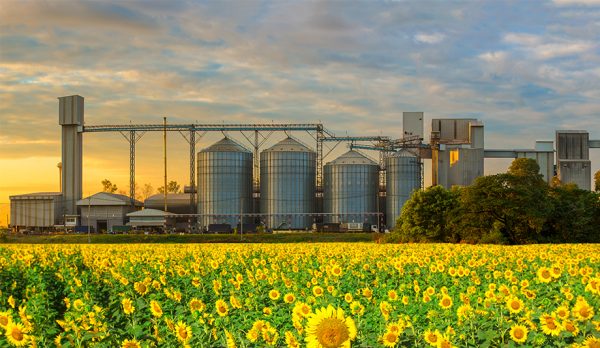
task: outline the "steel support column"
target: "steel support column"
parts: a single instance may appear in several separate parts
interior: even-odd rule
[[[190,157],[190,187],[191,191],[190,196],[190,212],[191,214],[195,213],[197,209],[196,204],[196,195],[195,178],[196,174],[195,171],[196,149],[195,151],[196,139],[195,140],[196,131],[191,129],[189,133]]]
[[[316,146],[317,154],[316,177],[316,188],[317,196],[322,196],[323,190],[323,139],[325,138],[324,133],[323,126],[318,123],[316,131]]]
[[[253,148],[254,152],[253,157],[253,193],[258,193],[260,190],[260,155],[259,151],[260,147],[259,138],[259,131],[255,129],[254,134],[254,141]]]
[[[129,133],[130,155],[130,174],[129,172],[130,178],[129,182],[130,186],[130,201],[132,205],[134,205],[135,199],[135,153],[136,135],[136,131],[131,129]]]

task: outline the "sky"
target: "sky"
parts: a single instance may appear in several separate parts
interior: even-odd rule
[[[336,135],[386,135],[400,138],[402,111],[425,111],[425,130],[428,135],[432,118],[475,117],[485,124],[486,148],[533,148],[535,140],[554,140],[555,129],[585,129],[592,139],[600,139],[600,0],[514,1],[218,1],[27,1],[5,0],[0,3],[0,209],[0,225],[5,225],[8,195],[59,190],[57,163],[61,160],[57,97],[76,94],[85,97],[85,124],[161,123],[164,115],[170,123],[296,123],[319,122]],[[105,177],[127,191],[129,163],[127,142],[117,133],[96,134],[84,133],[84,196],[99,191]],[[137,183],[162,186],[162,141],[160,133],[146,133],[137,145]],[[181,134],[169,133],[169,179],[183,184],[189,181],[188,148]],[[508,160],[485,160],[486,174],[507,170]],[[208,134],[198,142],[198,150],[218,140],[224,134]],[[592,174],[600,168],[600,149],[591,150]],[[332,160],[345,146],[340,146],[325,161]],[[278,141],[285,135],[276,133],[271,140]],[[243,143],[239,134],[228,134]],[[306,134],[297,134],[299,138],[309,141]],[[431,175],[426,171],[426,184]]]

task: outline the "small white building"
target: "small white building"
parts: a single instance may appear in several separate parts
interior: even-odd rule
[[[176,218],[175,214],[155,209],[145,209],[127,214],[129,221],[127,225],[135,229],[155,231],[163,231],[172,230],[175,226],[175,222]]]
[[[56,225],[63,224],[62,199],[62,193],[58,192],[41,192],[37,193],[33,193],[10,196],[10,226],[15,232],[24,231],[32,231],[40,232],[54,229]]]
[[[113,227],[118,226],[125,226],[127,222],[127,214],[141,209],[142,205],[140,201],[134,200],[133,204],[128,196],[104,192],[100,192],[88,197],[82,199],[77,202],[81,217],[81,226],[90,226],[93,232],[100,232],[113,231]]]

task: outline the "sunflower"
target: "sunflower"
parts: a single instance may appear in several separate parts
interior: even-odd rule
[[[388,332],[384,333],[381,339],[382,342],[385,347],[392,347],[396,346],[397,342],[398,342],[399,336],[397,332],[387,331]]]
[[[361,316],[363,315],[365,311],[365,307],[358,301],[353,301],[350,305],[350,306],[352,313],[357,315]]]
[[[506,305],[511,314],[516,314],[522,311],[524,307],[523,301],[518,298],[519,297],[514,296],[513,297],[509,297],[507,301],[506,300]]]
[[[143,282],[135,282],[134,284],[134,288],[136,292],[143,296],[144,295],[147,293],[148,293],[148,289],[147,285]]]
[[[393,332],[399,335],[403,332],[406,327],[406,323],[403,319],[399,318],[397,322],[392,322],[387,325],[386,326],[386,331],[389,332]]]
[[[76,299],[73,303],[73,308],[78,311],[82,309],[83,309],[84,304],[82,300],[78,299]]]
[[[332,275],[338,277],[342,275],[342,270],[340,266],[338,265],[334,265],[331,270]]]
[[[437,346],[440,340],[441,336],[440,332],[437,329],[434,333],[430,330],[426,330],[424,334],[424,338],[426,342],[430,344],[432,346]]]
[[[471,304],[463,304],[459,306],[457,310],[457,316],[459,320],[462,320],[467,318],[471,316],[472,312],[472,307],[469,305]]]
[[[10,312],[8,311],[3,311],[5,312],[0,312],[0,327],[5,329],[6,328],[8,324],[12,322],[12,317]]]
[[[151,314],[155,317],[160,318],[163,314],[162,308],[158,302],[154,300],[153,299],[150,303],[150,308]]]
[[[348,293],[347,292],[344,296],[344,300],[348,303],[351,303],[353,301],[353,297],[352,294]]]
[[[285,334],[285,343],[286,343],[288,348],[298,348],[300,347],[300,343],[298,340],[291,331],[286,331]]]
[[[260,331],[253,328],[254,329],[251,329],[247,332],[246,337],[249,341],[253,343],[255,342],[259,339],[260,335]]]
[[[398,299],[398,295],[396,291],[394,290],[389,290],[388,293],[388,299],[391,301],[396,301]]]
[[[552,275],[550,269],[549,269],[546,267],[542,267],[537,270],[537,277],[540,282],[545,283],[549,283],[551,280],[552,282]]]
[[[186,342],[191,338],[192,334],[191,327],[181,321],[178,321],[174,328],[175,334],[178,340],[185,343]]]
[[[392,306],[386,301],[382,301],[379,306],[382,316],[384,317],[386,321],[389,319],[389,316],[392,310]]]
[[[570,333],[574,336],[577,336],[580,330],[574,322],[570,320],[566,320],[562,322],[562,325],[566,331]]]
[[[288,293],[284,295],[284,302],[289,304],[294,302],[296,300],[295,295],[291,293]]]
[[[122,305],[124,313],[128,315],[133,313],[135,309],[132,302],[129,298],[125,298],[123,299],[122,300]]]
[[[455,347],[451,342],[448,337],[445,336],[441,336],[439,341],[437,345],[437,348],[451,348]]]
[[[323,295],[323,288],[317,285],[313,287],[312,292],[315,297],[319,297]]]
[[[596,348],[600,347],[600,339],[592,336],[588,336],[584,341],[582,347],[589,348]]]
[[[562,330],[562,329],[561,325],[557,322],[555,317],[550,315],[544,314],[540,317],[540,322],[542,330],[546,335],[558,336]]]
[[[13,296],[11,294],[8,299],[8,302],[12,309],[13,308],[14,310],[16,303],[16,302]]]
[[[141,346],[139,342],[135,339],[129,340],[130,339],[126,339],[122,342],[121,347],[122,348],[141,348]]]
[[[276,329],[270,326],[269,326],[262,330],[262,337],[263,339],[268,345],[275,346],[279,338],[279,335]]]
[[[215,306],[218,315],[222,317],[227,315],[228,313],[228,306],[226,302],[220,299],[216,301]]]
[[[448,309],[452,307],[453,303],[452,299],[451,297],[447,295],[443,295],[443,296],[439,302],[439,306],[443,308],[444,309]]]
[[[564,320],[567,319],[568,319],[570,312],[567,306],[563,305],[561,306],[560,306],[552,313],[554,314],[559,318]]]
[[[305,339],[307,343],[307,348],[322,348],[345,347],[350,347],[350,342],[356,338],[357,330],[353,319],[345,316],[343,310],[340,308],[337,309],[330,305],[326,308],[317,309],[314,314],[310,315],[307,325],[306,330],[307,335]]]
[[[312,310],[310,306],[308,304],[301,302],[299,302],[294,306],[293,313],[299,316],[300,317],[304,318],[308,317]]]
[[[229,331],[225,329],[225,333],[226,339],[227,348],[235,348],[237,347],[233,336]]]
[[[203,301],[196,298],[192,298],[189,303],[190,310],[192,313],[197,311],[200,312],[204,311],[206,307],[206,306]]]
[[[510,336],[512,340],[518,343],[523,343],[527,340],[528,330],[526,326],[516,324],[518,325],[513,325],[510,330]]]
[[[230,303],[233,308],[241,309],[242,308],[242,304],[239,300],[238,298],[237,298],[233,295],[231,295],[230,298]]]
[[[274,289],[274,290],[269,291],[269,298],[274,301],[280,298],[280,293],[279,291]]]
[[[582,297],[578,297],[575,306],[574,306],[572,311],[574,315],[578,321],[583,321],[591,319],[594,315],[594,308],[589,305],[586,300]]]
[[[9,322],[6,327],[6,331],[5,335],[6,335],[8,341],[13,345],[19,347],[26,345],[29,340],[29,335],[25,334],[26,330],[23,325],[19,323]]]

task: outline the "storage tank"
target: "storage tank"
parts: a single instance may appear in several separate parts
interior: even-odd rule
[[[393,228],[404,204],[410,197],[413,191],[420,189],[421,185],[421,168],[420,159],[410,151],[403,149],[386,158],[386,224],[389,229]]]
[[[252,153],[242,146],[226,137],[198,153],[197,160],[198,190],[198,214],[211,214],[207,216],[200,216],[199,221],[201,228],[205,228],[212,224],[228,224],[234,228],[239,222],[239,216],[241,212],[252,213],[252,180],[253,162]],[[250,218],[244,218],[245,222],[250,221]]]
[[[167,212],[175,214],[190,214],[190,194],[184,193],[167,193]],[[144,209],[149,209],[164,210],[164,194],[159,193],[150,196],[144,200]]]
[[[268,228],[277,229],[303,229],[311,227],[314,218],[309,215],[315,211],[315,196],[316,153],[292,138],[287,138],[260,153],[260,187],[261,191],[260,202],[260,213],[265,214],[264,221]]]
[[[364,214],[377,212],[377,202],[379,171],[378,164],[357,151],[350,150],[324,166],[324,212],[330,214],[340,214],[338,215],[325,215],[324,222],[330,223],[366,223],[371,225],[377,222],[376,215]]]

